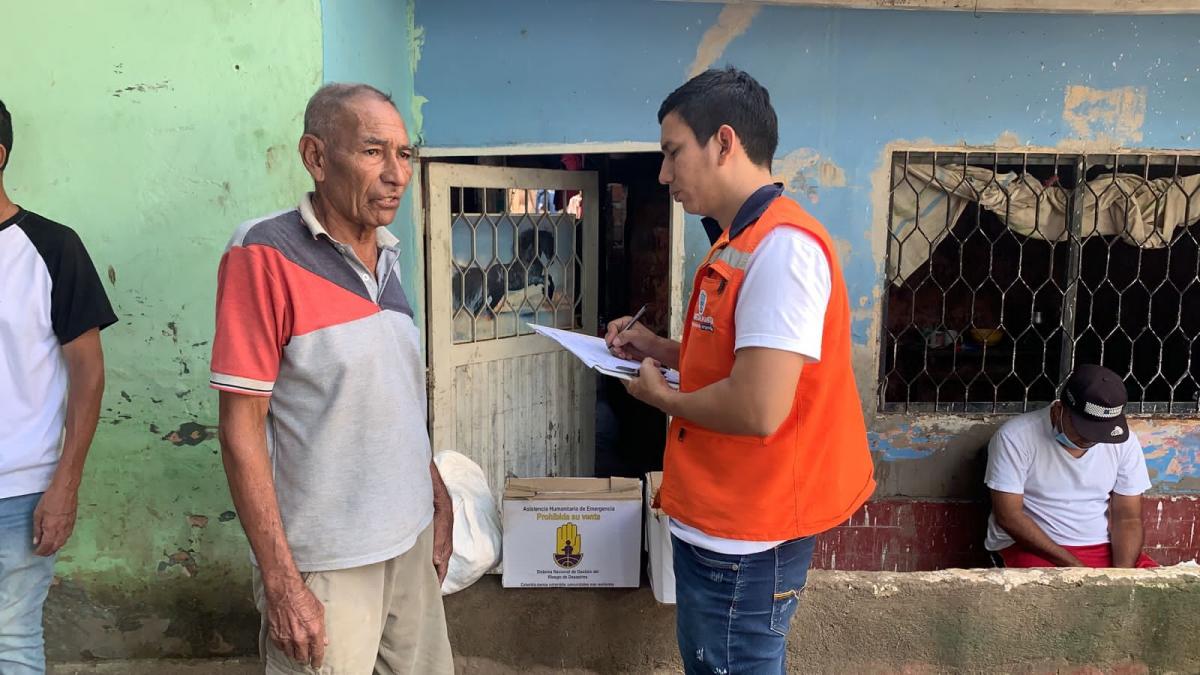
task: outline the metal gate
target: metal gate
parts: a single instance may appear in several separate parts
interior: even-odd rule
[[[431,435],[434,450],[457,449],[481,465],[495,495],[500,496],[506,476],[591,476],[594,463],[595,374],[554,342],[532,332],[527,323],[538,323],[594,335],[597,330],[597,262],[598,182],[595,172],[552,171],[430,162],[427,169],[428,334]],[[559,192],[565,192],[562,207],[554,207]]]

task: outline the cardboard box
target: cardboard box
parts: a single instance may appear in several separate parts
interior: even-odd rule
[[[503,498],[503,566],[502,583],[504,587],[638,587],[640,583],[640,556],[642,489],[641,480],[626,478],[512,478],[507,481]]]
[[[661,510],[652,506],[662,482],[662,472],[651,472],[646,475],[646,484],[644,509],[645,519],[645,543],[648,554],[647,573],[655,599],[662,604],[675,604],[676,600],[673,562],[672,541],[668,523],[669,519]]]

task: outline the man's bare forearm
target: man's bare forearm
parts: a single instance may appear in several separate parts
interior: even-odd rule
[[[804,357],[796,353],[764,348],[747,348],[738,351],[729,376],[699,389],[687,392],[658,389],[650,402],[669,415],[689,420],[719,433],[765,438],[775,433],[793,411],[796,388],[803,369]]]
[[[1013,538],[1016,543],[1033,552],[1060,566],[1081,566],[1081,562],[1072,554],[1064,548],[1056,543],[1039,527],[1035,521],[1023,512],[1005,515],[999,519],[1000,526]]]
[[[220,438],[223,462],[234,504],[260,569],[264,585],[269,593],[283,591],[289,583],[302,581],[287,542],[279,509],[266,442],[265,425],[266,399],[261,402],[262,417],[255,411],[248,411],[244,400],[240,405],[227,400],[227,397],[238,396],[222,392]],[[231,410],[236,404],[241,410]]]
[[[1111,531],[1112,563],[1114,567],[1123,568],[1133,568],[1140,556],[1144,543],[1144,528],[1140,518],[1132,519],[1116,519],[1111,523]]]
[[[669,415],[692,421],[701,420],[706,428],[719,433],[762,437],[767,435],[756,421],[760,412],[754,407],[752,398],[745,395],[731,378],[725,378],[706,387],[689,393],[673,391],[666,394],[660,408]]]
[[[68,387],[64,435],[61,455],[53,477],[53,482],[76,491],[81,482],[85,461],[96,431],[105,383],[103,354],[98,330],[93,329],[64,346],[63,351],[68,373]]]
[[[439,510],[446,508],[452,509],[452,499],[435,463],[431,459],[430,464],[430,470],[433,489],[433,500],[435,508]]]

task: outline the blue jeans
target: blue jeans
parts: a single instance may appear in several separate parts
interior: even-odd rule
[[[814,536],[791,540],[765,552],[742,556],[717,553],[688,544],[673,536],[673,558],[676,581],[677,639],[687,675],[739,673],[776,675],[785,672],[786,636],[806,582],[815,544]]]
[[[43,493],[26,495],[0,499],[0,672],[4,675],[39,675],[45,672],[42,614],[43,605],[53,576],[54,556],[40,557],[33,554],[33,513]]]

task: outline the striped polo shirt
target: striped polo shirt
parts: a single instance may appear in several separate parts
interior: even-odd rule
[[[381,253],[373,276],[348,245],[332,239],[313,213],[309,194],[297,207],[240,225],[220,262],[210,382],[214,388],[239,394],[271,397],[267,419],[267,442],[284,529],[297,566],[302,572],[352,568],[387,560],[408,550],[433,518],[433,503],[426,415],[426,387],[417,327],[401,284],[396,238],[383,228],[376,230]]]

